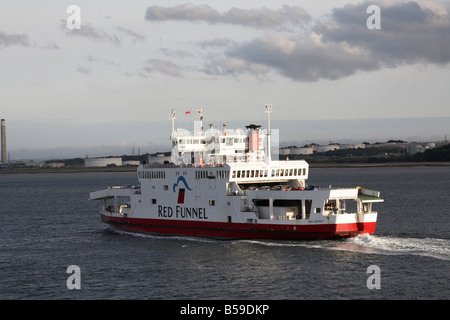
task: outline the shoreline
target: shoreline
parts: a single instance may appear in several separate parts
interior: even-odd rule
[[[0,175],[7,174],[28,174],[51,173],[78,173],[101,172],[136,172],[138,166],[124,166],[122,167],[82,167],[60,168],[4,168],[0,169]]]
[[[50,173],[78,173],[101,172],[136,172],[138,166],[125,166],[121,167],[88,167],[90,168],[83,167],[61,168],[0,168],[0,175],[9,174],[27,174]],[[450,162],[387,162],[383,163],[310,163],[309,168],[348,168],[381,167],[405,167],[428,166],[450,166]]]
[[[370,167],[404,167],[427,166],[450,166],[450,162],[440,161],[442,162],[395,162],[373,163],[322,163],[324,164],[318,163],[309,163],[310,168],[347,168]]]

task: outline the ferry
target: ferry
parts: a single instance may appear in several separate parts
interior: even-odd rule
[[[203,109],[195,109],[186,113],[197,114],[200,119],[195,121],[193,130],[174,128],[175,112],[171,112],[172,132],[170,138],[172,145],[171,159],[161,163],[146,161],[137,167],[138,186],[114,186],[90,193],[90,200],[99,200],[101,220],[121,230],[159,235],[206,237],[222,239],[334,239],[374,233],[378,214],[371,206],[384,200],[380,198],[380,192],[359,187],[337,188],[312,186],[307,184],[309,166],[306,161],[272,160],[270,117],[272,105],[264,105],[267,116],[267,129],[262,129],[261,125],[251,124],[244,129],[230,129],[223,125],[220,129],[211,124],[207,130],[203,129]]]

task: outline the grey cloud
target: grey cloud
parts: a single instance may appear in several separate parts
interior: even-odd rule
[[[244,9],[232,8],[222,16],[224,22],[241,25],[265,28],[276,28],[284,26],[288,23],[295,25],[300,25],[310,20],[311,18],[308,13],[301,8],[297,7],[292,7],[284,5],[282,9],[276,10],[272,10],[267,8],[253,9]]]
[[[24,34],[7,34],[0,31],[0,47],[4,46],[5,47],[16,45],[27,47],[31,46],[28,36]]]
[[[88,68],[82,66],[78,66],[76,70],[81,73],[85,75],[89,75],[90,74],[92,70]]]
[[[315,31],[323,34],[324,42],[337,43],[346,43],[354,47],[370,51],[373,60],[390,67],[406,63],[425,62],[443,64],[450,62],[450,7],[447,3],[444,7],[445,12],[435,12],[418,2],[383,2],[379,4],[381,11],[381,30],[367,30],[366,25],[367,15],[365,10],[370,3],[366,2],[355,5],[348,5],[333,12],[334,23],[326,25],[317,26]]]
[[[225,48],[230,46],[236,44],[236,41],[229,39],[211,39],[213,40],[208,40],[199,42],[198,45],[203,49],[210,47],[215,48]]]
[[[145,36],[132,30],[117,26],[116,29],[123,33],[126,36],[130,38],[133,43],[142,42],[144,42],[145,38]]]
[[[225,12],[221,13],[209,6],[187,4],[170,7],[150,6],[146,12],[146,20],[156,21],[177,20],[212,23],[225,23],[245,26],[271,29],[270,34],[242,43],[229,39],[212,39],[196,43],[207,53],[214,50],[215,54],[205,55],[206,60],[200,70],[211,75],[237,75],[245,73],[265,75],[271,70],[294,80],[308,82],[323,79],[335,80],[361,72],[367,72],[417,63],[446,64],[450,62],[450,3],[439,0],[417,1],[403,1],[379,0],[375,2],[367,1],[356,4],[348,4],[342,7],[333,9],[329,16],[313,22],[309,15],[302,8],[285,6],[277,10],[265,9],[243,9],[233,8]],[[369,30],[366,23],[369,16],[366,9],[375,3],[381,10],[381,30]],[[181,69],[166,65],[160,72],[179,75]],[[300,25],[304,27],[289,30],[288,34],[280,32],[293,25]],[[163,68],[159,63],[154,63],[153,69]],[[219,49],[222,54],[216,54]]]
[[[270,68],[285,76],[297,81],[316,81],[320,79],[334,80],[363,71],[373,71],[382,68],[392,68],[407,64],[419,63],[446,64],[450,61],[450,4],[432,0],[426,3],[439,4],[441,11],[433,10],[418,2],[400,2],[384,1],[379,3],[381,10],[381,30],[369,30],[365,24],[369,16],[365,9],[374,2],[366,2],[355,5],[348,5],[334,10],[329,20],[317,22],[309,32],[303,32],[295,36],[272,35],[235,45],[226,51],[226,57],[243,60],[249,66],[256,64]],[[239,67],[236,72],[246,72],[245,68]],[[254,67],[247,72],[254,72]]]
[[[253,9],[240,9],[234,7],[222,14],[208,5],[200,5],[185,4],[171,7],[152,6],[147,8],[145,19],[151,21],[179,20],[186,21],[198,21],[212,23],[224,23],[247,26],[262,28],[283,28],[289,25],[298,25],[310,21],[311,18],[306,11],[299,7],[284,6],[278,10],[272,10],[267,8]]]
[[[182,20],[215,22],[221,19],[221,15],[217,11],[211,7],[207,5],[200,5],[196,6],[191,4],[185,4],[172,7],[151,6],[147,9],[145,17],[146,20],[154,20],[158,21],[171,20]]]
[[[302,39],[288,38],[276,36],[258,39],[240,46],[229,52],[228,55],[248,62],[252,64],[259,64],[270,68],[294,80],[310,82],[322,79],[328,79],[333,80],[350,75],[359,70],[374,70],[377,66],[363,53],[346,46],[332,43],[325,45],[321,42],[319,37],[306,38]]]
[[[243,73],[250,73],[259,76],[265,75],[269,71],[267,67],[261,64],[254,63],[250,63],[242,59],[238,58],[224,58],[214,60],[205,64],[202,70],[206,74],[218,76],[223,75],[228,75],[237,76]]]
[[[115,32],[107,32],[100,28],[95,27],[88,23],[83,23],[80,29],[69,30],[66,25],[66,21],[61,19],[61,26],[63,30],[65,30],[67,35],[74,36],[83,37],[91,39],[96,41],[107,42],[114,44],[112,45],[121,46],[124,40],[128,40],[134,43],[145,42],[145,37],[141,34],[129,29],[118,26],[114,27]]]
[[[101,29],[93,27],[93,26],[87,23],[83,23],[80,29],[69,30],[66,25],[66,21],[61,19],[61,26],[63,30],[65,30],[67,35],[74,36],[89,38],[96,41],[109,42],[115,45],[120,45],[120,38],[116,35],[111,35]]]
[[[177,65],[167,60],[155,59],[147,59],[146,64],[143,69],[143,72],[145,76],[152,73],[157,72],[167,75],[177,77],[182,77],[181,70],[181,68]]]
[[[191,52],[187,50],[177,50],[166,48],[161,48],[158,50],[166,56],[172,58],[183,59],[195,57],[195,55]]]

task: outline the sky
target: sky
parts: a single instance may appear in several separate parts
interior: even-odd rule
[[[0,0],[0,117],[6,119],[8,151],[11,159],[97,156],[131,154],[133,148],[142,152],[170,151],[170,113],[172,109],[177,113],[176,124],[188,128],[196,118],[184,115],[187,110],[202,108],[205,122],[239,127],[251,123],[266,125],[264,105],[270,103],[273,107],[272,128],[280,128],[280,144],[304,144],[310,142],[342,142],[385,141],[389,139],[444,140],[450,129],[450,1],[437,0],[405,1],[384,0],[358,1],[348,0],[264,1],[124,1]],[[367,9],[372,5],[379,7],[379,13]],[[70,8],[75,3],[78,10]]]

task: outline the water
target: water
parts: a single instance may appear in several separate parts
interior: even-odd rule
[[[379,212],[376,234],[335,241],[225,241],[187,237],[169,237],[145,235],[116,231],[100,221],[97,202],[88,200],[89,192],[111,185],[136,184],[136,173],[79,173],[0,175],[0,299],[215,299],[297,300],[302,299],[448,299],[450,295],[450,232],[449,215],[450,167],[407,167],[401,168],[343,168],[311,169],[309,183],[324,186],[362,186],[380,191],[385,202],[375,207]],[[78,265],[81,271],[81,290],[68,290],[66,283],[70,274],[66,272],[69,265]],[[371,265],[379,266],[380,289],[368,289],[367,282],[372,273],[367,272]]]

